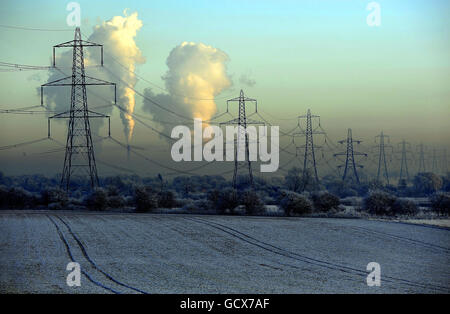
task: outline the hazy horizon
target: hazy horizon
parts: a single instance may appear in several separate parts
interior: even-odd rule
[[[357,150],[367,152],[374,144],[374,137],[382,131],[389,136],[394,149],[404,139],[411,143],[411,149],[417,156],[417,145],[423,143],[427,148],[429,168],[433,149],[440,154],[449,146],[450,84],[450,28],[446,12],[450,9],[449,1],[377,1],[381,7],[381,26],[369,27],[366,22],[368,1],[192,1],[184,3],[173,1],[129,1],[126,6],[117,2],[95,1],[78,1],[81,7],[81,30],[84,36],[105,45],[105,51],[120,59],[137,77],[122,70],[105,55],[105,68],[110,68],[138,92],[185,116],[203,115],[208,118],[225,110],[227,99],[238,97],[240,88],[250,97],[257,99],[259,114],[286,133],[295,126],[297,116],[306,114],[307,108],[321,117],[321,125],[334,142],[346,138],[348,128],[352,128],[354,138],[363,140],[363,147]],[[1,25],[19,28],[0,27],[0,34],[5,44],[0,52],[0,62],[46,66],[50,65],[52,46],[73,39],[73,30],[66,23],[66,3],[54,1],[3,1],[0,5]],[[0,154],[0,171],[9,175],[41,173],[50,175],[61,172],[64,155],[61,146],[49,140],[13,149],[2,150]],[[170,161],[170,144],[139,121],[129,124],[117,108],[110,107],[99,111],[111,115],[112,136],[123,143],[127,143],[127,135],[138,152],[170,167],[191,169],[198,163],[176,164]],[[16,109],[40,104],[38,88],[50,80],[63,76],[55,70],[0,72],[1,109]],[[42,114],[26,115],[0,113],[0,147],[47,137],[47,116]],[[150,173],[168,172],[131,153],[129,160],[125,150],[110,140],[94,143],[98,159],[122,167]],[[169,136],[172,126],[186,123],[178,117],[156,109],[138,94],[134,94],[134,112],[155,129]],[[44,101],[54,110],[70,109],[69,88],[46,88]],[[108,87],[88,88],[88,102],[90,109],[103,105],[114,95]],[[86,74],[120,83],[107,70],[88,67],[96,63],[93,51],[90,55]],[[63,121],[52,121],[52,137],[65,144],[67,128]],[[57,54],[59,64],[66,73],[72,71],[64,56],[71,56],[71,49],[61,49]],[[105,120],[102,124],[93,123],[94,142],[100,136],[108,136]],[[123,45],[113,51],[117,27],[123,27]],[[132,101],[124,87],[120,105],[131,106]],[[204,80],[190,85],[179,83],[190,75]],[[294,156],[281,153],[280,166],[289,161]],[[98,164],[99,176],[113,171]],[[55,29],[68,31],[34,31],[21,28]],[[392,161],[391,171],[398,171],[397,155]],[[285,147],[291,139],[280,137],[280,147]],[[215,174],[222,168],[213,166],[209,172]],[[324,146],[323,137],[317,136],[317,144]],[[194,100],[213,97],[215,101]],[[179,94],[192,100],[183,102]],[[232,110],[235,117],[238,108],[234,106]],[[161,122],[148,121],[145,117]]]

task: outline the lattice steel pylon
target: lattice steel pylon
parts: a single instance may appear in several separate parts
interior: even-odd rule
[[[249,148],[249,139],[247,130],[247,126],[251,124],[260,124],[264,125],[264,122],[252,120],[247,118],[246,111],[246,102],[251,102],[255,104],[255,110],[257,113],[257,100],[245,96],[243,90],[240,90],[240,94],[239,97],[227,100],[227,113],[228,111],[228,107],[230,102],[239,102],[239,113],[238,118],[233,119],[219,124],[224,125],[237,125],[238,129],[237,135],[237,139],[234,152],[234,161],[233,184],[233,188],[236,189],[237,188],[237,184],[238,168],[240,167],[240,163],[245,162],[247,163],[248,170],[249,176],[249,182],[252,189],[253,187],[253,176],[250,157]],[[238,160],[238,151],[242,149],[242,148],[245,149],[245,161]],[[243,144],[245,147],[243,148]]]
[[[441,170],[443,175],[447,175],[448,171],[447,153],[447,149],[445,149],[443,150]]]
[[[381,172],[383,171],[383,174],[386,181],[389,186],[389,174],[387,164],[385,149],[389,148],[393,149],[391,145],[386,145],[385,143],[385,138],[386,140],[387,138],[389,142],[389,136],[384,134],[382,131],[380,134],[375,137],[375,143],[377,138],[379,138],[379,142],[377,146],[379,150],[379,158],[377,174],[377,181],[380,181]]]
[[[422,143],[418,146],[419,150],[419,162],[418,173],[421,173],[426,172],[425,157],[425,153],[424,146]]]
[[[437,155],[435,147],[432,152],[432,168],[431,172],[435,174],[438,174],[438,160]]]
[[[409,143],[404,140],[397,145],[401,145],[401,163],[399,179],[399,185],[403,182],[405,182],[403,180],[409,181],[410,180],[408,166],[408,161],[407,154],[409,153],[410,143]]]
[[[116,100],[116,84],[91,77],[85,74],[84,57],[83,47],[101,47],[101,64],[103,67],[103,46],[98,44],[82,40],[81,35],[80,28],[76,27],[74,40],[59,44],[53,47],[53,66],[56,67],[55,60],[55,48],[72,47],[73,51],[72,75],[52,82],[47,83],[41,86],[41,104],[43,104],[43,87],[58,86],[71,86],[71,101],[69,111],[63,112],[55,115],[49,118],[49,131],[48,135],[50,138],[50,119],[59,118],[68,118],[69,120],[64,162],[60,186],[67,191],[69,190],[71,178],[78,175],[82,176],[89,175],[91,189],[99,185],[89,118],[101,117],[109,119],[109,116],[89,110],[88,105],[86,91],[86,86],[93,85],[107,85],[114,86],[115,92],[115,102]]]
[[[325,132],[316,130],[319,128],[320,130],[320,116],[316,115],[312,115],[309,108],[306,115],[298,116],[300,126],[300,119],[306,119],[306,128],[300,132],[297,132],[293,134],[294,137],[299,135],[301,136],[305,136],[305,145],[300,146],[296,147],[297,151],[300,148],[304,150],[303,161],[303,178],[308,177],[308,170],[312,169],[313,174],[316,185],[320,183],[319,179],[317,169],[315,154],[315,148],[322,148],[319,146],[315,146],[314,143],[313,135],[318,134],[325,134]],[[312,122],[313,118],[319,118],[319,126],[313,130]]]
[[[359,177],[357,171],[357,167],[362,168],[364,166],[356,164],[355,156],[364,156],[368,157],[366,153],[356,152],[354,149],[354,143],[360,144],[362,142],[359,140],[354,140],[352,136],[352,129],[349,127],[348,132],[347,139],[339,141],[340,145],[346,143],[346,152],[337,153],[333,156],[341,156],[345,155],[346,159],[345,164],[337,167],[340,168],[344,167],[344,170],[342,180],[345,181],[349,172],[349,171],[353,171],[353,174],[358,184],[360,183]]]

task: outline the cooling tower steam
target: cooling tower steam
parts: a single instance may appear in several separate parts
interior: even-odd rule
[[[86,47],[84,51],[86,75],[113,82],[117,84],[117,103],[127,111],[120,113],[123,125],[126,140],[130,142],[133,132],[135,122],[130,114],[134,113],[135,103],[135,93],[133,89],[137,81],[134,71],[137,65],[145,62],[140,50],[135,41],[136,34],[142,26],[142,21],[138,19],[138,15],[136,12],[129,15],[124,10],[124,16],[116,16],[95,26],[91,35],[84,40],[104,45],[104,68],[97,67],[100,63],[100,49],[96,47],[92,48]],[[59,112],[68,111],[70,107],[70,88],[50,88],[45,89],[46,102],[53,109]],[[70,77],[72,65],[72,49],[58,50],[56,65],[60,70],[51,69],[48,82],[60,79],[65,75]],[[110,104],[114,98],[110,88],[100,86],[88,87],[88,97],[89,109],[106,102]],[[99,129],[102,119],[96,119],[90,123],[96,132]],[[112,107],[97,110],[108,115],[112,112]],[[85,35],[82,28],[82,35]]]
[[[227,63],[229,59],[228,55],[219,49],[200,43],[184,42],[171,51],[166,61],[168,67],[168,71],[162,78],[165,82],[165,87],[169,94],[154,94],[150,88],[145,89],[145,95],[170,110],[175,111],[180,115],[187,116],[192,124],[193,118],[200,118],[204,121],[211,119],[218,109],[213,98],[231,86],[231,80],[227,72]],[[147,100],[144,100],[144,110],[151,113],[156,121],[160,122],[163,127],[166,134],[170,134],[170,131],[174,124],[180,124],[187,123],[180,118],[155,106]]]
[[[127,112],[120,111],[121,118],[124,126],[124,131],[127,141],[131,140],[135,123],[131,115],[134,111],[135,105],[135,93],[133,89],[138,80],[134,73],[137,64],[145,63],[145,59],[142,54],[135,41],[137,33],[143,24],[138,18],[137,12],[127,15],[126,9],[123,16],[117,16],[94,27],[94,30],[88,41],[90,41],[103,44],[105,53],[104,61],[109,70],[107,73],[109,80],[117,83],[117,100],[119,105],[126,109]]]
[[[184,42],[172,50],[167,60],[167,64],[169,69],[167,73],[163,78],[165,81],[167,89],[171,95],[180,98],[182,95],[182,102],[185,106],[189,107],[193,118],[200,118],[205,121],[210,119],[216,112],[217,108],[214,99],[214,97],[230,86],[231,82],[226,72],[226,63],[229,59],[226,53],[220,50],[201,43]]]

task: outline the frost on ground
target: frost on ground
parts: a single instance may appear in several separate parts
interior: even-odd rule
[[[441,228],[433,228],[417,225],[359,219],[181,215],[19,211],[1,211],[0,216],[0,293],[43,293],[270,293],[450,293],[450,230]],[[72,258],[79,263],[85,274],[81,280],[81,287],[67,287],[66,282],[66,265]],[[366,283],[368,262],[378,262],[381,266],[381,287],[368,287]]]
[[[417,224],[421,224],[426,225],[437,226],[441,227],[450,228],[450,219],[407,219],[405,220],[401,220],[399,221],[408,223]]]

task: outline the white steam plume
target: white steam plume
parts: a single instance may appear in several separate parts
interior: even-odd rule
[[[88,41],[90,41],[103,44],[105,53],[104,62],[113,74],[108,73],[109,80],[117,83],[118,104],[125,108],[128,113],[121,111],[121,116],[124,127],[124,131],[127,141],[131,140],[135,123],[131,115],[134,111],[135,105],[135,93],[131,87],[134,87],[137,81],[134,71],[137,63],[144,63],[145,59],[142,54],[135,41],[138,30],[143,26],[142,21],[138,19],[137,11],[127,16],[126,9],[123,16],[117,16],[94,27],[94,30]],[[118,76],[123,82],[117,81]]]
[[[227,63],[229,59],[228,55],[219,49],[200,43],[185,42],[174,48],[170,53],[166,62],[169,69],[163,77],[169,95],[161,94],[155,96],[149,88],[145,90],[146,96],[160,102],[164,106],[177,112],[182,115],[186,115],[192,118],[200,118],[205,121],[209,120],[217,112],[217,108],[214,98],[224,90],[231,86],[231,80],[227,73]],[[152,113],[156,120],[160,120],[165,121],[169,120],[174,121],[177,117],[156,107],[150,101],[144,101],[144,109]],[[164,127],[171,127],[163,122]]]
[[[136,64],[146,62],[137,46],[135,40],[138,31],[142,26],[142,21],[139,20],[136,12],[129,15],[124,10],[124,16],[116,16],[94,27],[93,32],[87,40],[104,45],[104,65],[112,74],[104,69],[90,68],[90,66],[99,65],[100,61],[99,57],[100,53],[98,48],[84,48],[86,72],[87,75],[117,83],[117,98],[118,104],[125,108],[128,113],[133,113],[135,105],[135,92],[126,85],[134,87],[137,81],[134,73]],[[46,102],[53,109],[60,112],[70,110],[70,88],[60,88],[50,87],[45,89]],[[96,86],[88,89],[88,102],[90,108],[99,104],[102,100],[98,96],[109,102],[114,98],[110,88]],[[61,68],[66,75],[71,75],[72,59],[72,50],[68,49],[57,55],[56,65]],[[131,140],[135,123],[133,119],[129,114],[121,112],[121,116],[127,141]],[[48,82],[54,81],[62,77],[62,73],[51,68]],[[91,125],[97,132],[103,119],[92,119]],[[97,111],[104,113],[111,113],[112,108],[102,108]]]

